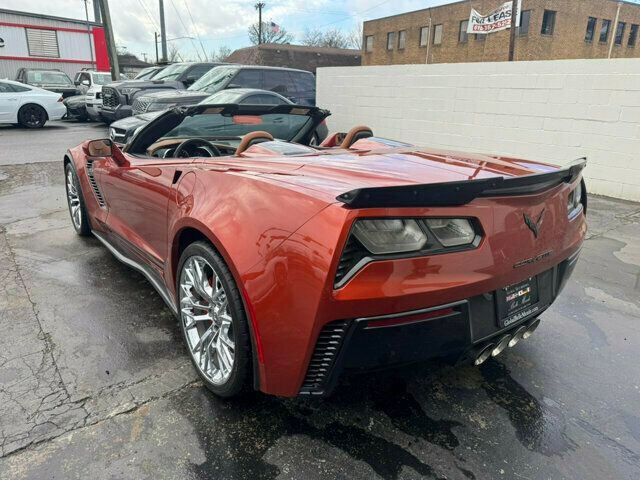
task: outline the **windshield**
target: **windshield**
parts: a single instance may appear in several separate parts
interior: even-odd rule
[[[290,140],[312,119],[303,115],[274,114],[254,115],[236,115],[202,114],[189,117],[185,117],[181,123],[161,138],[206,138],[213,139],[221,137],[240,137],[254,131],[265,131],[269,133],[275,138],[283,140]]]
[[[200,102],[198,103],[205,104],[216,104],[237,103],[238,94],[236,90],[230,89],[232,90],[222,90],[208,97]]]
[[[102,85],[113,82],[112,81],[111,74],[109,73],[100,73],[96,74],[93,74],[93,83],[97,85]]]
[[[222,89],[226,80],[230,78],[237,70],[236,68],[222,67],[215,67],[204,75],[187,89],[194,91],[201,91],[207,93],[214,93]]]
[[[156,67],[147,67],[139,72],[134,78],[135,79],[145,79],[151,76],[152,74],[158,70],[158,68]]]
[[[174,64],[167,67],[155,76],[153,80],[173,80],[179,77],[181,73],[183,73],[190,65],[186,63],[182,63],[180,64]]]
[[[129,145],[131,153],[145,154],[150,147],[161,141],[166,145],[177,144],[189,139],[200,139],[210,141],[237,142],[248,133],[262,131],[267,132],[277,139],[305,144],[309,142],[314,129],[322,120],[328,116],[330,112],[313,107],[302,107],[294,105],[262,105],[218,104],[216,105],[201,105],[171,109],[164,112],[142,129],[133,139]]]
[[[72,85],[72,81],[70,79],[66,74],[62,72],[48,71],[28,71],[27,74],[27,83],[34,84],[59,85]]]

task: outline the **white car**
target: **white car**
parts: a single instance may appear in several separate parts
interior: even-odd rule
[[[62,96],[58,93],[51,92],[40,88],[14,81],[4,79],[0,79],[0,123],[19,124],[27,128],[40,128],[49,120],[59,120],[67,113]]]
[[[85,96],[86,106],[87,113],[90,118],[95,121],[101,121],[100,114],[102,107],[102,85],[96,84],[94,83],[88,90]]]

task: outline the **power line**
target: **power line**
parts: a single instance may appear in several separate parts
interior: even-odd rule
[[[187,0],[184,0],[185,5],[193,26],[194,27],[194,31],[197,37],[205,59],[205,62],[207,59],[207,55],[204,48],[199,32],[195,23],[188,4]]]
[[[159,29],[158,25],[148,9],[145,2],[142,0],[138,0],[138,1],[145,11],[148,17],[151,21],[155,29],[157,30]]]
[[[188,36],[190,35],[188,30],[173,0],[170,0],[174,10],[179,20],[182,25],[186,35]],[[199,60],[202,61],[202,59],[198,50],[192,38],[191,39],[192,46],[196,52],[197,55]]]

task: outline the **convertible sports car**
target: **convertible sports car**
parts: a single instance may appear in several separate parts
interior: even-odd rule
[[[528,337],[539,324],[539,316],[556,299],[575,266],[586,231],[587,198],[581,173],[586,160],[578,160],[563,167],[509,158],[426,149],[379,138],[368,127],[356,127],[345,134],[332,134],[318,147],[308,147],[314,129],[330,113],[312,106],[200,105],[166,111],[139,131],[123,149],[109,140],[88,141],[70,150],[64,158],[67,195],[72,222],[79,235],[95,235],[118,259],[143,273],[177,316],[193,363],[206,386],[220,396],[234,396],[251,387],[278,396],[329,395],[342,373],[442,358],[479,364]]]

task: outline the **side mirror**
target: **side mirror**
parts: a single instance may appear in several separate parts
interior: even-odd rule
[[[89,142],[86,147],[86,152],[89,156],[96,157],[107,157],[111,156],[112,152],[112,144],[111,140],[105,139],[95,140]]]
[[[85,150],[86,154],[93,157],[103,157],[101,158],[111,157],[115,163],[121,166],[125,166],[129,164],[129,162],[126,157],[117,145],[109,139],[92,140],[86,145]]]
[[[90,81],[85,79],[80,83],[84,86],[85,86],[89,87],[90,85]]]

